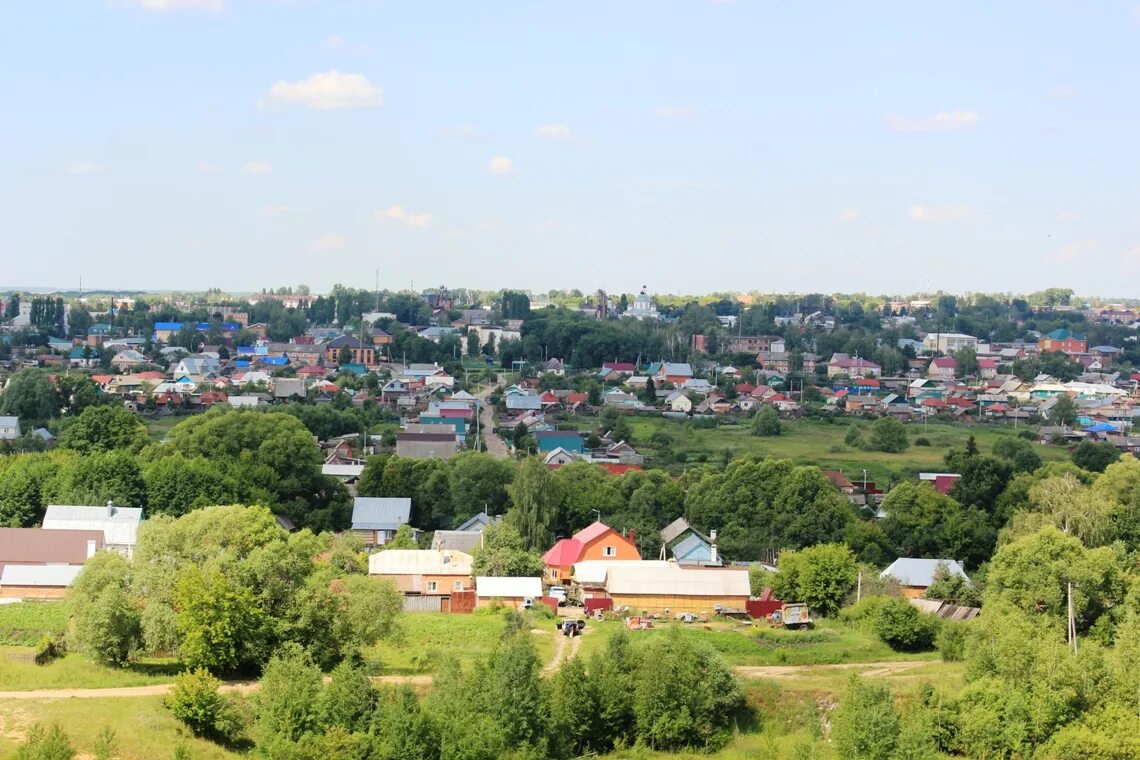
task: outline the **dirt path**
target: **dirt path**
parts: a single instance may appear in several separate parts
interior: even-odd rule
[[[495,431],[493,418],[492,407],[487,400],[492,391],[501,386],[503,379],[502,375],[498,375],[494,385],[487,386],[478,395],[480,402],[479,418],[480,422],[480,434],[487,445],[487,453],[495,458],[506,459],[510,456],[507,446]]]
[[[156,684],[144,686],[108,688],[51,689],[23,691],[8,691],[0,692],[0,701],[9,700],[35,700],[81,698],[120,698],[165,696],[172,688],[173,684]],[[432,675],[415,675],[411,676],[378,676],[371,679],[375,684],[407,684],[415,686],[428,686],[434,681]],[[255,682],[230,682],[222,685],[219,691],[246,694],[258,690],[261,684]]]
[[[936,662],[932,660],[915,660],[909,661],[875,662],[835,664],[823,665],[774,666],[738,666],[733,669],[740,676],[756,678],[773,678],[778,679],[799,677],[823,670],[843,670],[858,669],[862,671],[862,675],[873,677],[893,675],[906,672]]]
[[[738,666],[733,669],[737,675],[752,678],[786,679],[811,675],[820,671],[860,669],[865,676],[878,677],[901,674],[931,664],[933,660],[905,661],[786,666]],[[54,689],[0,692],[0,700],[38,700],[80,698],[120,698],[164,696],[171,690],[173,684],[156,684],[147,686],[86,689]],[[583,636],[565,637],[559,634],[553,659],[543,669],[544,675],[552,675],[565,662],[578,654]],[[381,676],[372,678],[373,683],[388,684],[408,684],[414,686],[430,686],[434,677],[426,674],[409,676]],[[257,682],[229,682],[220,687],[223,692],[249,693],[260,688]]]

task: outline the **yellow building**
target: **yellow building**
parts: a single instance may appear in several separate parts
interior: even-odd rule
[[[627,606],[631,614],[650,614],[673,615],[684,612],[713,614],[719,609],[732,609],[743,610],[750,595],[750,583],[747,569],[729,568],[685,567],[671,562],[635,562],[615,563],[606,569],[605,589],[608,596],[613,599],[615,608]]]

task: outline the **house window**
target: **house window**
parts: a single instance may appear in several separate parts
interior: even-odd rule
[[[615,557],[617,554],[616,546],[605,546],[603,549],[603,557]]]
[[[453,591],[462,591],[463,587],[463,583],[460,579],[453,582]]]
[[[437,591],[437,587],[438,585],[436,581],[427,581],[427,592],[433,592]]]

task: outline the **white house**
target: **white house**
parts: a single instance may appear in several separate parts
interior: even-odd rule
[[[132,556],[137,537],[138,528],[142,518],[142,508],[120,507],[109,501],[105,506],[48,505],[41,527],[46,530],[101,530],[104,535],[104,547],[119,552],[128,557]]]
[[[18,417],[11,416],[0,417],[0,440],[14,440],[20,437],[21,433],[20,423]]]

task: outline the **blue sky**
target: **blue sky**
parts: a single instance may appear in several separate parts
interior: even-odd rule
[[[1068,285],[1082,294],[1135,297],[1140,279],[1140,6],[1134,1],[783,3],[769,2],[470,3],[324,2],[297,0],[70,0],[12,5],[0,30],[0,178],[0,286],[100,287],[257,289],[305,282],[320,291],[337,282],[372,288],[377,267],[383,287],[459,286],[674,291],[1018,291]]]

